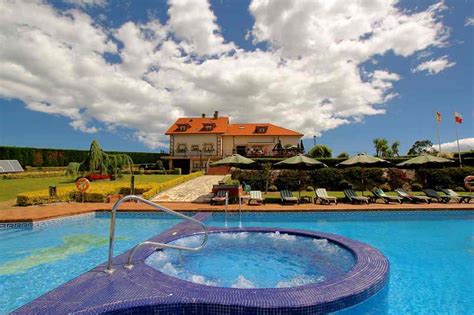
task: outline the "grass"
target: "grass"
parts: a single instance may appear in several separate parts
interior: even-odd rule
[[[72,179],[62,176],[60,177],[30,178],[18,179],[0,180],[0,201],[12,200],[16,198],[17,194],[36,190],[45,189],[49,186],[55,186],[60,187],[73,185]],[[143,183],[152,182],[161,183],[181,176],[179,175],[135,175],[135,183]],[[115,182],[130,183],[130,176],[127,175]]]

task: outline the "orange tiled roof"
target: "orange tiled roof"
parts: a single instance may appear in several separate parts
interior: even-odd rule
[[[229,124],[229,117],[219,117],[215,119],[214,117],[196,118],[180,118],[166,131],[165,135],[182,134],[221,134],[231,136],[302,136],[304,135],[295,131],[267,123]],[[266,127],[266,133],[256,133],[256,127]],[[204,130],[203,128],[205,124],[214,124],[214,128],[211,130]],[[179,131],[179,125],[187,125],[186,131]]]
[[[178,134],[221,134],[225,133],[229,124],[229,117],[219,117],[215,119],[212,117],[207,117],[203,118],[199,117],[200,118],[180,118],[166,131],[165,135]],[[203,130],[204,124],[216,124],[212,131]],[[188,126],[186,131],[179,131],[178,125],[182,125],[183,124],[189,125]]]
[[[257,136],[302,136],[304,135],[298,132],[268,123],[250,123],[248,124],[230,124],[227,129],[226,133],[223,135],[236,136],[250,136],[248,135]],[[265,127],[267,128],[265,133],[257,133],[256,130],[257,127]]]

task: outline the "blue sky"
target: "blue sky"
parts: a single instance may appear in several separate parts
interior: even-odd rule
[[[32,3],[30,10],[39,16],[37,24],[24,12],[14,20],[4,20],[0,33],[12,40],[11,49],[0,48],[0,106],[0,145],[7,145],[85,149],[94,138],[107,150],[140,151],[159,151],[166,148],[165,128],[177,117],[219,110],[238,122],[267,121],[302,131],[309,136],[305,141],[307,149],[313,144],[312,133],[318,133],[317,142],[329,145],[335,153],[373,152],[372,139],[376,137],[401,141],[401,152],[405,153],[416,140],[429,139],[436,143],[435,111],[442,112],[441,143],[455,141],[454,110],[465,118],[458,132],[464,147],[474,146],[473,31],[474,1],[401,1],[389,7],[383,6],[366,9],[360,17],[357,9],[331,10],[322,17],[318,12],[328,9],[291,1],[285,8],[266,6],[260,2],[219,0],[190,7],[188,0],[120,2],[99,0],[81,1]],[[362,21],[371,18],[379,26],[350,35],[343,22],[348,16]],[[24,11],[26,4],[3,3],[10,13]],[[431,15],[422,25],[418,25],[416,14]],[[179,52],[179,58],[169,57],[165,45],[175,54]],[[301,21],[318,21],[313,25],[295,25]],[[283,16],[295,17],[289,25]],[[352,44],[331,49],[345,41]],[[22,24],[28,31],[16,33]],[[52,23],[40,24],[41,18]],[[297,33],[285,32],[294,27]],[[65,50],[56,51],[58,44]],[[39,47],[30,51],[24,47]],[[376,45],[370,42],[377,37]]]

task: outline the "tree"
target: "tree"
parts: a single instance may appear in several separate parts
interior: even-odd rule
[[[96,140],[93,140],[90,147],[88,154],[85,160],[81,164],[80,162],[79,171],[85,173],[85,172],[107,174],[120,176],[122,168],[129,168],[131,171],[133,162],[129,156],[125,154],[108,154],[102,151],[99,144]]]
[[[328,146],[324,145],[317,145],[315,146],[309,150],[308,154],[310,157],[317,158],[331,158],[332,156],[332,151]]]
[[[377,157],[380,156],[380,140],[382,139],[376,138],[372,140],[374,141],[373,142],[376,153],[375,154]]]
[[[392,155],[393,157],[397,156],[398,158],[399,154],[399,150],[400,142],[397,140],[398,141],[394,141],[391,146]]]
[[[342,152],[336,157],[341,158],[349,158],[349,154],[346,152]]]
[[[373,140],[374,147],[376,152],[376,156],[379,157],[387,157],[388,155],[388,149],[389,149],[387,140],[382,138],[377,138]]]
[[[410,155],[420,155],[424,153],[432,153],[437,151],[433,149],[433,144],[430,140],[426,139],[424,140],[419,140],[414,143],[410,149],[407,154]]]

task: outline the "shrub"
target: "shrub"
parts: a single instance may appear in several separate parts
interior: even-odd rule
[[[24,206],[48,203],[60,201],[64,202],[75,201],[81,202],[82,198],[82,194],[73,187],[58,187],[58,197],[53,199],[49,197],[49,191],[46,189],[24,193],[17,195],[17,205]],[[122,183],[110,182],[98,182],[91,185],[88,191],[84,193],[84,202],[106,202],[108,194],[109,195],[120,193],[121,194],[130,194],[130,187],[126,186]],[[144,198],[149,199],[155,196],[157,193],[192,179],[203,175],[203,172],[197,172],[183,176],[161,183],[140,183],[135,186],[135,194],[142,194]]]
[[[413,191],[417,191],[415,192],[422,191],[423,187],[421,184],[417,183],[413,183],[411,189]]]
[[[46,172],[29,172],[13,173],[0,175],[0,178],[8,180],[9,179],[14,179],[35,178],[57,177],[64,176],[64,171],[50,171]]]
[[[240,184],[239,180],[229,178],[229,180],[228,178],[225,182],[225,185],[234,186],[239,186]]]
[[[232,174],[232,179],[238,180],[240,183],[244,182],[252,187],[252,189],[256,190],[260,190],[264,191],[265,190],[266,180],[264,172],[255,170],[246,170],[236,169]]]
[[[310,177],[308,173],[309,172],[305,172],[293,170],[282,170],[279,174],[275,181],[275,184],[278,188],[280,190],[286,189],[291,190],[298,190],[306,186],[307,183],[310,183]]]
[[[273,192],[279,191],[278,190],[278,189],[276,185],[271,185],[268,187],[268,191]]]
[[[338,186],[340,190],[348,189],[352,189],[354,188],[353,184],[345,180],[343,180],[338,183]]]
[[[316,145],[310,149],[308,153],[309,156],[315,158],[331,158],[332,156],[332,150],[326,145]]]
[[[389,191],[393,190],[392,189],[392,186],[390,184],[386,183],[385,183],[381,185],[380,184],[379,188],[386,192]]]
[[[329,190],[339,190],[339,183],[344,179],[342,170],[334,168],[323,168],[315,171],[311,173],[312,179],[312,186],[317,187],[325,188]]]

